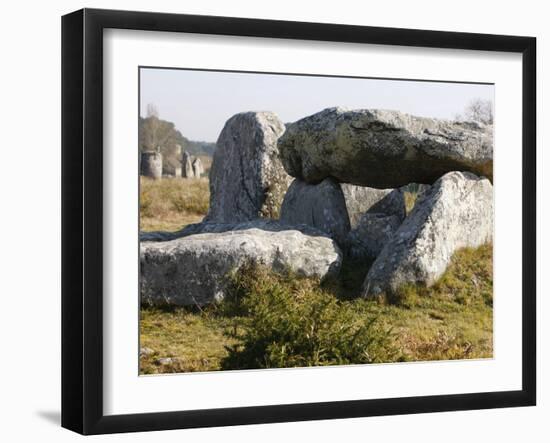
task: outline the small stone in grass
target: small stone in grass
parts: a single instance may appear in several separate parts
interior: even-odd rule
[[[155,354],[156,350],[155,352],[153,349],[146,347],[141,347],[140,350],[140,357],[146,357]]]

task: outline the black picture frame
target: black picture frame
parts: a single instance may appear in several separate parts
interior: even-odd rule
[[[63,16],[62,21],[62,426],[83,434],[94,434],[311,420],[525,406],[536,405],[536,38],[526,37],[371,27],[173,14],[85,9]],[[262,406],[105,416],[103,412],[102,274],[103,260],[103,150],[102,146],[103,128],[103,30],[108,28],[325,41],[522,53],[523,76],[522,121],[522,193],[523,197],[522,268],[522,390],[478,393]]]

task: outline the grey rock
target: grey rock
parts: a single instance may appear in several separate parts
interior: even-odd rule
[[[445,173],[457,170],[469,171],[492,179],[493,163],[493,126],[472,122],[457,122],[418,117],[396,111],[374,110],[360,110],[348,111],[341,108],[330,108],[288,125],[285,133],[279,140],[279,150],[284,167],[289,174],[309,183],[317,183],[330,176],[341,182],[379,188],[397,188],[413,182],[431,184]]]
[[[187,178],[194,178],[195,176],[192,164],[192,158],[190,154],[186,151],[183,151],[182,156],[181,165],[182,163],[182,177]]]
[[[454,252],[463,247],[476,247],[493,240],[493,193],[490,181],[467,172],[451,172],[439,179],[421,198],[374,262],[368,273],[363,286],[363,292],[366,297],[378,297],[381,293],[394,294],[404,285],[410,283],[430,286],[444,273]]]
[[[210,174],[210,207],[207,219],[213,222],[236,222],[252,220],[259,217],[277,219],[279,216],[280,206],[291,179],[286,173],[280,160],[276,142],[284,131],[284,125],[273,112],[247,112],[234,115],[227,121],[218,139]]]
[[[192,167],[195,179],[196,178],[200,178],[204,172],[204,170],[201,159],[197,157],[197,158],[194,159],[192,163]]]
[[[282,225],[276,221],[256,220],[252,222],[233,224],[212,224],[205,223],[194,225],[195,233],[172,240],[159,242],[140,242],[140,293],[143,302],[153,304],[204,305],[222,299],[227,283],[227,276],[244,264],[251,263],[262,264],[277,272],[292,271],[301,276],[321,278],[337,274],[341,264],[341,253],[335,242],[322,233],[307,226],[294,227]]]
[[[368,212],[390,216],[395,216],[403,221],[405,214],[405,201],[402,191],[391,189],[379,189],[341,183],[341,188],[344,196],[351,227],[352,229],[356,227],[364,214]]]
[[[141,175],[147,177],[155,179],[162,179],[163,163],[162,153],[155,151],[147,151],[141,153],[141,159],[140,163]]]
[[[346,249],[348,256],[354,259],[369,260],[375,259],[384,246],[399,227],[406,216],[406,211],[404,195],[400,189],[378,189],[347,184],[341,184],[350,220],[351,228],[346,240]]]
[[[270,220],[266,220],[258,219],[250,222],[230,223],[216,223],[205,221],[188,225],[178,231],[162,231],[140,232],[139,238],[140,242],[159,242],[168,241],[197,234],[206,233],[221,233],[230,231],[234,229],[256,228],[272,230],[277,228],[280,224]],[[295,229],[301,230],[305,229],[304,233],[309,234],[311,230],[307,231],[308,226],[299,226]]]
[[[403,193],[398,190],[383,190],[347,184],[339,184],[333,179],[329,178],[316,185],[306,183],[297,179],[293,181],[286,194],[281,210],[281,221],[288,224],[303,224],[314,227],[326,233],[338,243],[341,248],[347,250],[353,258],[375,258],[392,233],[397,229],[405,217],[405,204]]]
[[[280,219],[282,223],[293,225],[305,224],[323,231],[336,241],[339,245],[343,246],[350,228],[350,224],[344,196],[339,184],[332,179],[328,178],[316,185],[309,184],[297,179],[292,182],[285,195],[281,209]]]
[[[347,239],[347,253],[350,258],[358,260],[372,260],[376,258],[391,239],[402,223],[403,219],[395,215],[387,215],[380,213],[372,213],[368,212],[363,215],[358,223],[349,233]]]

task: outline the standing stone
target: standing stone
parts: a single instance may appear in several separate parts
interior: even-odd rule
[[[182,168],[180,167],[175,167],[174,170],[174,176],[177,177],[181,177],[182,175]]]
[[[329,178],[316,185],[309,184],[297,179],[293,181],[285,195],[281,210],[280,219],[282,223],[293,225],[304,224],[316,228],[330,236],[343,248],[350,228],[350,224],[344,195],[340,186],[335,180]]]
[[[284,131],[284,125],[273,112],[247,112],[236,114],[227,121],[218,139],[210,174],[210,206],[207,221],[228,222],[246,221],[261,217],[275,219],[279,217],[280,206],[291,180],[282,167],[277,148],[277,141]]]
[[[285,134],[279,139],[279,148],[283,165],[289,174],[309,183],[317,183],[330,176],[341,182],[378,188],[397,188],[413,182],[431,184],[444,174],[454,170],[469,171],[492,179],[493,169],[493,126],[473,122],[458,122],[418,117],[396,111],[370,110],[347,111],[341,108],[330,108],[288,125]]]
[[[204,172],[204,170],[201,159],[197,157],[197,158],[194,159],[192,163],[192,167],[195,179],[196,178],[200,178]]]
[[[158,179],[162,178],[162,155],[160,152],[152,151],[147,151],[141,153],[141,161],[140,165],[141,169],[141,175],[149,178]]]
[[[384,294],[396,294],[402,286],[409,283],[430,286],[444,273],[454,252],[463,247],[476,247],[493,240],[493,193],[490,181],[467,172],[451,172],[439,179],[415,206],[404,222],[391,238],[373,264],[368,273],[363,286],[363,292],[366,297],[374,298]]]
[[[189,153],[187,151],[183,151],[181,163],[182,165],[182,177],[187,178],[193,178],[194,176],[194,172],[191,161],[191,157]]]

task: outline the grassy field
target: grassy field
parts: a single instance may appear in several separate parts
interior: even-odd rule
[[[159,230],[176,231],[188,224],[200,222],[208,210],[209,200],[209,184],[207,178],[194,179],[180,178],[165,178],[158,180],[140,177],[140,231],[155,231]]]
[[[473,249],[468,248],[457,252],[445,274],[430,288],[415,286],[404,287],[398,297],[387,304],[357,298],[362,281],[370,264],[345,262],[339,278],[321,283],[317,281],[273,274],[261,269],[247,269],[234,276],[228,298],[220,304],[203,308],[177,308],[141,307],[140,346],[144,352],[140,357],[140,373],[146,374],[204,371],[253,367],[280,367],[338,364],[477,358],[490,358],[493,352],[492,267],[492,244]],[[145,230],[176,230],[188,223],[199,221],[206,213],[208,206],[208,180],[166,179],[155,181],[141,179],[141,227]],[[415,195],[407,195],[408,211],[414,205]]]
[[[277,360],[241,358],[240,355],[267,341],[272,348],[264,347],[261,352],[270,355],[275,345],[279,356],[281,349],[290,349],[297,343],[301,343],[301,348],[285,358],[283,367],[329,364],[324,360],[296,360],[296,355],[303,356],[312,348],[341,350],[341,344],[335,344],[334,340],[345,340],[342,330],[343,325],[374,321],[365,338],[384,337],[384,349],[374,356],[373,362],[417,361],[459,359],[491,358],[493,349],[492,269],[492,245],[485,245],[475,249],[464,249],[456,253],[450,267],[432,288],[405,287],[402,299],[393,305],[344,296],[351,282],[330,282],[322,284],[316,281],[304,279],[293,279],[272,275],[264,275],[262,279],[252,278],[263,285],[246,286],[240,297],[253,300],[253,311],[245,314],[229,300],[203,309],[143,307],[141,311],[141,346],[152,352],[140,358],[142,374],[203,371],[252,367],[277,367]],[[294,298],[289,306],[288,298],[280,304],[269,302],[265,298],[282,293]],[[299,331],[311,331],[311,320],[320,319],[317,336],[305,336]],[[347,316],[341,321],[330,320],[337,311],[345,310]],[[258,327],[265,328],[269,325],[268,336],[258,336]],[[343,360],[340,364],[361,363],[359,359]],[[355,331],[351,331],[348,342],[352,342]],[[325,304],[334,307],[328,314]],[[297,315],[288,318],[289,312]]]

